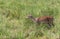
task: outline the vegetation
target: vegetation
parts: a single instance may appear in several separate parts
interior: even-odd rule
[[[0,39],[60,39],[60,0],[0,0]],[[47,26],[48,25],[44,24],[40,23],[42,24],[38,26],[35,25],[37,24],[33,22],[29,19],[26,19],[26,18],[28,14],[32,14],[34,17],[45,16],[49,16],[49,15],[54,17],[54,21],[55,27],[51,27],[51,29],[47,29],[46,25]]]

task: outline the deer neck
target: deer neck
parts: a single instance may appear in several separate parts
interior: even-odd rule
[[[31,18],[33,22],[36,22],[37,21],[36,18],[32,17],[34,18]]]

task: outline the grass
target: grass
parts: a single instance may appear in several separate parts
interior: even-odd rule
[[[60,25],[59,27],[60,23],[60,0],[0,0],[0,39],[60,39]],[[36,26],[36,24],[29,19],[26,19],[26,18],[28,14],[32,14],[34,17],[45,16],[49,16],[49,15],[54,17],[55,18],[54,21],[55,27],[52,28],[48,30],[47,28],[46,30],[46,25],[44,24],[42,24],[38,26]]]

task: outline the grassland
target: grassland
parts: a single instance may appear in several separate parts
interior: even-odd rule
[[[60,39],[60,0],[0,0],[0,39]],[[36,26],[36,24],[29,19],[26,19],[26,18],[28,14],[32,14],[34,17],[45,16],[49,16],[49,15],[54,17],[54,21],[55,27],[52,28],[48,30],[47,28],[46,30],[46,25],[44,24],[42,24],[38,26]]]

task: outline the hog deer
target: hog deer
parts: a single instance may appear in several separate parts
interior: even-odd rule
[[[44,16],[35,18],[31,15],[30,14],[27,18],[31,19],[32,21],[38,24],[40,24],[42,22],[48,25],[49,27],[54,26],[53,20],[55,19],[51,16]]]

